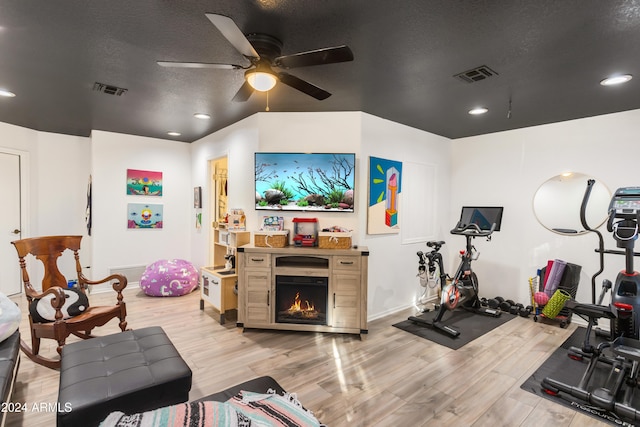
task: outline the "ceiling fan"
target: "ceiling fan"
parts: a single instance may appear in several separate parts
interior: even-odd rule
[[[302,92],[319,100],[323,100],[329,97],[330,93],[308,82],[288,73],[274,70],[274,68],[286,69],[351,61],[354,59],[351,49],[345,45],[314,50],[288,55],[281,56],[282,42],[275,37],[265,34],[250,34],[245,36],[232,19],[223,15],[213,14],[206,14],[207,17],[229,42],[245,57],[250,61],[250,65],[246,66],[235,64],[160,61],[159,65],[165,67],[191,68],[234,69],[245,69],[245,81],[233,98],[233,101],[242,102],[247,101],[254,90],[267,91],[274,87],[278,81]]]

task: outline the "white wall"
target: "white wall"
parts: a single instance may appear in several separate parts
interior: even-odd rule
[[[85,220],[87,188],[91,166],[89,160],[90,142],[88,138],[41,132],[36,132],[37,153],[31,166],[35,174],[32,189],[32,197],[36,198],[36,208],[32,210],[32,223],[34,235],[51,234],[86,234],[86,224]],[[83,244],[83,253],[87,245]]]
[[[229,154],[229,207],[244,208],[249,231],[258,229],[264,212],[254,210],[254,152],[260,151],[305,152],[352,152],[356,154],[356,202],[353,213],[316,213],[320,227],[337,225],[354,230],[353,243],[370,247],[368,309],[369,319],[411,306],[417,290],[417,258],[414,252],[425,249],[424,242],[403,245],[400,235],[367,236],[366,228],[369,155],[400,161],[422,162],[436,166],[439,178],[438,194],[424,194],[439,208],[434,210],[436,225],[448,212],[450,146],[447,139],[359,112],[341,112],[336,113],[259,113],[192,144],[192,169],[194,185],[203,186],[203,229],[192,231],[193,258],[200,265],[206,264],[208,254],[201,250],[208,245],[211,230],[210,195],[210,172],[207,167],[208,161]],[[282,212],[286,228],[292,229],[292,218],[305,215],[299,212]],[[437,227],[433,237],[443,235],[445,227]]]
[[[93,229],[92,233],[93,257],[91,276],[96,279],[107,276],[110,268],[147,265],[157,260],[179,258],[191,260],[190,231],[192,222],[193,198],[190,145],[177,142],[99,131],[93,131],[91,139],[92,143],[91,158],[93,178]],[[159,197],[126,195],[126,169],[137,169],[163,172],[163,195]],[[127,229],[127,207],[128,203],[144,203],[163,204],[163,229]]]
[[[21,169],[25,170],[27,200],[23,207],[26,211],[26,224],[22,224],[22,238],[44,235],[63,234],[83,234],[85,222],[86,189],[90,165],[88,155],[90,142],[88,138],[41,132],[0,122],[0,135],[2,135],[2,147],[19,152],[22,156]],[[73,260],[59,263],[62,273],[72,276],[75,272]],[[38,269],[31,277],[37,283],[41,273]],[[89,258],[90,249],[85,242],[83,249]]]
[[[253,184],[253,153],[258,149],[258,114],[245,119],[191,144],[191,170],[193,186],[202,186],[202,228],[197,230],[194,225],[191,229],[191,242],[192,262],[198,267],[209,265],[212,255],[209,245],[212,234],[212,223],[214,219],[211,212],[212,172],[209,168],[209,161],[226,156],[229,163],[228,190],[228,202],[230,207],[244,208],[249,213],[248,206],[252,206],[253,200],[253,189],[249,190]],[[197,209],[192,209],[192,214],[194,217]]]
[[[1,147],[16,150],[26,155],[27,164],[20,165],[28,170],[28,190],[29,197],[27,207],[29,215],[28,224],[23,225],[24,237],[46,234],[82,234],[83,229],[86,186],[89,173],[88,155],[90,142],[88,138],[41,132],[0,122]]]
[[[452,191],[450,224],[456,222],[461,205],[497,205],[505,207],[502,231],[495,233],[492,242],[477,241],[475,246],[483,253],[475,266],[479,278],[481,295],[490,298],[500,295],[524,303],[529,301],[527,277],[535,275],[537,268],[544,266],[548,259],[562,259],[583,266],[577,300],[591,302],[591,276],[599,269],[599,257],[594,251],[599,241],[594,233],[567,237],[549,231],[539,224],[533,213],[532,201],[537,188],[547,179],[566,171],[580,172],[591,175],[604,184],[613,192],[618,187],[640,185],[640,171],[633,161],[638,153],[638,136],[640,132],[640,110],[626,112],[461,139],[452,141]],[[606,269],[598,278],[597,294],[602,280],[607,278],[613,281],[617,272],[624,267],[624,257],[608,254],[605,259]],[[605,227],[601,227],[607,248],[615,248],[615,243]]]
[[[361,134],[360,112],[341,112],[339,113],[258,113],[259,132],[258,151],[265,152],[295,152],[356,153],[356,173],[358,177],[366,176],[366,162],[360,154]],[[313,217],[318,218],[319,228],[337,225],[349,229],[358,230],[358,218],[366,213],[361,204],[356,204],[353,212],[314,212]],[[246,208],[249,226],[257,230],[263,216],[268,214],[264,211],[257,211],[253,208],[255,204],[254,159],[251,152],[251,175],[245,177],[244,183],[247,187]],[[298,212],[282,212],[286,228],[293,231],[292,219],[296,217],[309,217],[309,214]],[[361,201],[367,187],[358,182],[354,192],[356,198]]]
[[[81,255],[83,266],[92,267],[84,272],[88,277],[96,279],[105,277],[111,267],[145,265],[162,258],[191,258],[189,232],[192,221],[191,150],[189,144],[99,131],[94,131],[91,138],[40,132],[0,122],[2,147],[26,153],[28,173],[28,224],[24,227],[22,237],[62,234],[84,234]],[[126,172],[127,168],[164,171],[164,195],[156,200],[148,197],[126,195]],[[165,223],[163,230],[127,230],[127,202],[144,202],[164,204]],[[87,186],[90,173],[93,174],[93,232],[91,237],[87,236],[85,219]],[[73,277],[74,270],[72,260],[59,265],[64,274]]]
[[[430,187],[424,182],[424,192],[419,196],[425,198],[427,209],[423,212],[407,212],[401,205],[400,214],[400,230],[412,228],[405,220],[433,221],[434,229],[429,238],[435,240],[446,240],[449,245],[448,231],[451,227],[447,222],[449,214],[450,182],[450,143],[448,139],[366,114],[362,114],[362,126],[361,157],[359,179],[360,189],[358,227],[361,244],[368,246],[370,251],[369,268],[369,318],[377,318],[412,305],[419,287],[417,278],[418,264],[417,250],[426,251],[425,239],[411,243],[406,243],[412,236],[401,234],[367,235],[367,221],[368,157],[373,156],[403,162],[403,174],[409,162],[434,168],[435,174],[434,186]],[[403,202],[408,195],[403,194]],[[408,202],[402,206],[408,207]],[[406,182],[406,173],[403,177]]]
[[[640,132],[640,109],[627,112],[462,139],[454,141],[362,113],[259,113],[191,144],[97,131],[90,138],[44,133],[0,123],[1,147],[27,152],[30,161],[29,234],[85,233],[84,216],[88,173],[94,173],[94,236],[83,239],[83,264],[92,264],[91,277],[104,277],[110,267],[144,265],[161,258],[187,258],[199,267],[209,263],[209,160],[229,155],[229,206],[246,208],[250,230],[258,227],[260,214],[253,209],[253,153],[257,151],[337,151],[357,153],[358,180],[355,214],[320,214],[321,225],[342,225],[355,229],[354,243],[370,248],[369,318],[375,318],[410,305],[416,292],[416,250],[424,250],[423,242],[403,244],[407,235],[366,235],[366,216],[369,156],[436,166],[438,181],[434,195],[426,191],[424,196],[434,203],[434,238],[445,240],[448,269],[453,269],[465,240],[448,232],[458,219],[461,205],[504,205],[503,231],[495,234],[492,242],[474,241],[482,254],[475,267],[480,279],[481,297],[501,296],[528,303],[528,278],[549,259],[560,258],[583,266],[578,300],[590,301],[590,276],[597,270],[596,237],[592,234],[568,237],[552,233],[538,223],[532,211],[532,198],[539,185],[552,176],[570,169],[595,176],[611,190],[624,186],[640,185],[640,173],[634,165],[627,165],[637,154],[637,136]],[[126,230],[126,206],[128,202],[150,199],[125,195],[126,168],[164,171],[165,195],[156,202],[164,205],[165,228],[161,230]],[[203,229],[194,229],[193,186],[203,186]],[[598,280],[615,278],[624,258],[608,254],[606,271]],[[608,249],[616,246],[608,233],[604,231]]]

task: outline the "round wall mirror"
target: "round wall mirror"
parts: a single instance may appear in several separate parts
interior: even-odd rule
[[[535,193],[533,201],[533,208],[537,220],[546,228],[557,233],[568,235],[581,234],[586,232],[580,220],[580,209],[587,185],[587,181],[593,177],[580,173],[566,173],[551,178],[542,184]],[[594,229],[600,226],[606,221],[608,214],[608,207],[612,196],[608,188],[602,183],[595,180],[590,196],[586,211],[587,224]]]

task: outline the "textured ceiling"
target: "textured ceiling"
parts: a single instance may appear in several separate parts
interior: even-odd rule
[[[244,33],[266,33],[281,39],[283,55],[344,44],[353,49],[354,62],[298,68],[289,72],[332,93],[328,99],[319,101],[280,83],[269,95],[269,111],[360,111],[450,138],[469,136],[640,108],[640,1],[564,0],[493,1],[431,0],[258,0],[248,1],[92,0],[0,0],[0,86],[17,94],[16,98],[0,98],[0,121],[42,131],[87,136],[92,129],[191,142],[266,108],[266,95],[255,92],[246,103],[230,101],[243,83],[243,70],[161,68],[156,61],[178,61],[247,63],[204,15],[213,12],[231,17]],[[453,75],[484,65],[498,74],[482,81],[467,84]],[[620,87],[602,87],[598,82],[611,73],[633,73],[637,78]],[[95,81],[128,89],[122,96],[107,95],[93,90]],[[484,116],[469,116],[466,111],[480,104],[490,109]],[[204,122],[193,117],[196,112],[209,113],[213,119]],[[183,134],[172,139],[165,133],[171,129]]]

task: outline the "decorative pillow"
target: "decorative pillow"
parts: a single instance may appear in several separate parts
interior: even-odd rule
[[[63,315],[63,319],[67,319],[78,315],[86,311],[89,306],[89,302],[87,296],[79,290],[75,289],[63,289],[66,297],[64,304],[61,310]],[[29,312],[32,317],[33,321],[39,323],[55,321],[55,310],[50,303],[53,298],[53,294],[49,294],[41,298],[32,302],[29,307]]]
[[[21,312],[18,306],[4,294],[0,292],[0,343],[9,337],[18,329],[21,318]]]

